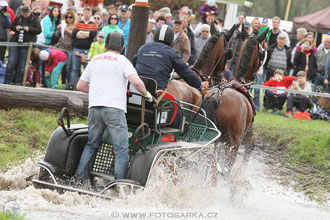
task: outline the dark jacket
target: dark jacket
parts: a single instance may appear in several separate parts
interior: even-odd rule
[[[83,49],[89,49],[97,34],[98,29],[97,25],[93,22],[91,21],[87,24],[84,23],[84,21],[79,21],[81,22],[76,23],[72,33],[73,41],[73,46],[74,48]],[[80,39],[76,38],[78,31],[89,31],[90,33],[88,38]]]
[[[302,51],[297,51],[295,57],[294,61],[295,65],[294,71],[293,75],[296,76],[299,71],[304,71],[306,66],[306,57],[305,53],[301,52]],[[317,70],[317,64],[315,55],[313,54],[313,50],[311,50],[311,53],[309,57],[309,63],[308,68],[307,79],[313,81],[314,78]]]
[[[286,50],[287,62],[287,66],[286,73],[290,73],[289,72],[291,68],[291,50],[288,46],[284,45],[284,47]],[[269,66],[268,65],[268,63],[273,53],[275,48],[278,45],[276,44],[275,44],[270,47],[269,48],[267,52],[267,58],[265,63],[265,67]],[[271,70],[274,71],[276,70]]]
[[[24,42],[35,42],[36,40],[36,36],[41,33],[41,27],[39,18],[35,16],[35,15],[31,13],[31,15],[26,19],[22,16],[20,16],[16,17],[13,23],[12,22],[11,30],[15,32],[15,34],[10,38],[10,42],[17,42],[19,37],[19,31],[16,30],[17,25],[22,26],[28,26],[29,30],[28,32],[24,31],[23,43]]]
[[[180,77],[186,81],[189,85],[198,89],[201,89],[202,87],[201,81],[197,75],[192,71],[189,68],[184,62],[180,55],[171,47],[163,43],[159,42],[150,42],[141,47],[138,52],[136,56],[134,57],[132,62],[140,76],[148,77],[156,80],[158,85],[158,89],[164,89],[166,88],[173,69],[178,73]]]
[[[9,14],[6,16],[5,16],[1,14],[0,15],[0,41],[7,41],[7,30],[5,30],[10,28],[10,18]]]
[[[190,57],[188,61],[191,66],[195,61],[197,57],[197,51],[195,47],[195,37],[194,33],[190,27],[188,25],[187,29],[187,33],[186,33],[189,39],[190,43],[190,50],[191,52]]]

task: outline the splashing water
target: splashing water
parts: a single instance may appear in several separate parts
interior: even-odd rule
[[[9,200],[15,200],[20,207],[20,212],[26,214],[27,219],[39,220],[50,219],[159,219],[252,219],[266,220],[303,219],[329,219],[330,213],[330,208],[329,204],[320,205],[313,202],[306,201],[301,195],[274,182],[269,176],[268,171],[260,152],[256,151],[252,154],[249,163],[244,165],[240,155],[230,176],[225,179],[218,175],[216,187],[211,187],[205,179],[206,173],[209,169],[208,164],[200,155],[213,153],[214,149],[210,148],[192,156],[192,151],[182,151],[167,155],[159,160],[167,163],[158,163],[153,172],[145,190],[133,194],[123,191],[120,196],[110,200],[106,200],[72,192],[66,192],[62,194],[46,189],[35,189],[31,184],[30,176],[38,172],[37,168],[30,159],[20,166],[12,168],[5,173],[0,173],[0,196],[1,200],[0,205]]]

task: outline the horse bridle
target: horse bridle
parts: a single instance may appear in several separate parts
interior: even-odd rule
[[[207,76],[199,71],[197,68],[193,67],[191,67],[192,70],[197,73],[197,74],[201,79],[203,81],[207,81],[211,82],[212,79],[216,68],[224,56],[227,57],[228,57],[228,53],[229,53],[231,49],[231,45],[232,37],[228,43],[227,42],[225,37],[223,33],[222,35],[223,39],[226,46],[225,50],[223,51],[221,55],[217,60],[210,74]]]

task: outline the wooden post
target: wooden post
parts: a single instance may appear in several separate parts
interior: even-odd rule
[[[291,6],[291,4],[292,0],[288,0],[286,11],[285,15],[285,19],[283,20],[287,21],[288,19]]]
[[[135,2],[135,6],[133,7],[131,23],[130,24],[130,31],[127,49],[127,57],[130,61],[138,51],[138,50],[141,46],[145,44],[147,32],[149,13],[149,6],[147,6],[148,2],[148,0],[136,0]]]
[[[32,49],[32,42],[29,42],[29,44],[26,58],[26,62],[24,71],[23,82],[23,86],[27,85],[26,84],[26,82],[28,71],[30,61]]]

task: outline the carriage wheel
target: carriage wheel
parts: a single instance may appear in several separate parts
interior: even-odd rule
[[[171,179],[174,186],[176,186],[178,182],[178,178],[177,173],[175,168],[175,164],[173,162],[166,159],[164,159],[160,160],[157,164],[159,166],[163,166],[166,170],[166,171],[170,173],[170,179]]]
[[[204,161],[206,164],[206,168],[204,181],[204,185],[209,186],[216,187],[217,183],[217,166],[215,157],[212,155],[207,155]]]

